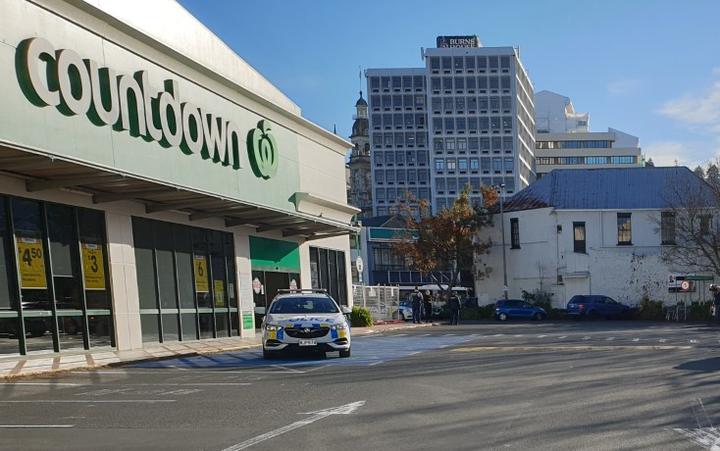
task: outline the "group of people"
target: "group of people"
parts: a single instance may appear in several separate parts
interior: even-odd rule
[[[429,291],[422,293],[417,286],[416,286],[411,296],[411,302],[413,323],[432,322],[432,298]],[[459,297],[452,291],[448,301],[448,305],[451,316],[450,325],[459,325],[461,303]]]

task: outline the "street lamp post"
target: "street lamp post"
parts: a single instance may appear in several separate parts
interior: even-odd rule
[[[504,215],[504,204],[505,184],[501,183],[499,186],[500,198],[501,232],[502,236],[502,251],[503,273],[503,284],[504,299],[508,301],[508,291],[507,272],[506,257],[505,238]]]

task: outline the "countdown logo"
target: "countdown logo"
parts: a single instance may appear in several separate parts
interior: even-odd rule
[[[257,128],[253,129],[248,135],[248,151],[252,168],[256,176],[268,179],[276,174],[278,165],[277,144],[273,136],[270,132],[271,128],[268,122],[263,120],[258,123]]]

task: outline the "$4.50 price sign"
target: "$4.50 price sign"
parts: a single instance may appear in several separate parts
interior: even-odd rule
[[[25,289],[43,289],[47,288],[47,283],[45,273],[44,251],[41,239],[26,237],[18,237],[17,242],[17,251],[21,283],[21,287]]]

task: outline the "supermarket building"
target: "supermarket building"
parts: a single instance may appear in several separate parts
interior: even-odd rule
[[[139,1],[17,0],[0,2],[0,284],[0,356],[108,347],[120,350],[140,349],[146,343],[251,335],[255,333],[254,305],[266,305],[279,288],[326,288],[340,303],[351,305],[349,235],[354,229],[350,221],[358,210],[346,204],[343,156],[352,144],[302,118],[300,109],[177,3],[170,0]]]

